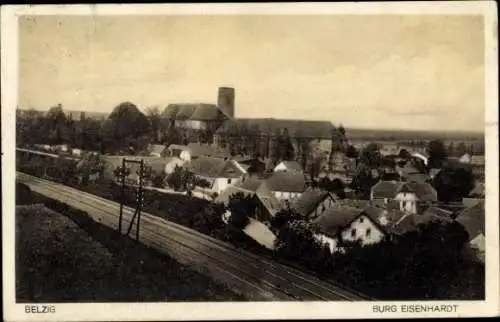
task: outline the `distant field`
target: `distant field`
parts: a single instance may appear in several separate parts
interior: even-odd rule
[[[484,133],[474,132],[457,132],[459,131],[451,132],[427,131],[415,131],[393,130],[369,129],[350,129],[346,129],[348,137],[352,140],[370,139],[373,140],[428,140],[439,139],[445,141],[484,141]]]

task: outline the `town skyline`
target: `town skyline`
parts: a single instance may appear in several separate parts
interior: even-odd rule
[[[437,131],[484,132],[484,46],[482,18],[477,16],[266,16],[102,17],[56,17],[25,17],[20,20],[20,58],[19,107],[46,110],[60,102],[65,109],[108,113],[121,102],[130,101],[144,111],[151,106],[158,106],[162,111],[169,103],[188,102],[215,103],[218,86],[233,86],[236,90],[235,118],[261,118],[325,120],[351,128]],[[45,54],[41,55],[33,48],[43,48]],[[452,116],[455,122],[442,122]]]

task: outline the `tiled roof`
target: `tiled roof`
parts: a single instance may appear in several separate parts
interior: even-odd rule
[[[332,194],[327,191],[317,188],[308,188],[298,199],[293,202],[292,206],[300,215],[306,216],[310,214],[318,205],[321,202],[326,198],[329,197],[335,200],[339,199]]]
[[[441,169],[437,168],[431,168],[429,171],[429,175],[432,179],[433,178],[441,171]]]
[[[238,134],[237,129],[242,126],[250,128],[258,129],[259,134],[274,136],[276,129],[287,129],[291,137],[298,137],[317,138],[330,139],[332,135],[333,126],[330,122],[324,121],[315,121],[295,120],[279,119],[265,118],[263,119],[243,118],[226,121],[217,131],[216,134]]]
[[[372,187],[372,195],[374,199],[383,198],[394,198],[403,184],[402,182],[392,181],[380,181]]]
[[[344,228],[352,221],[362,214],[362,210],[358,208],[344,207],[332,207],[323,214],[313,221],[318,228],[320,232],[328,236],[334,237],[340,230]]]
[[[367,207],[362,208],[364,209],[363,210],[368,217],[370,217],[371,220],[378,223],[380,221],[380,217],[387,213],[388,212],[384,209],[380,207],[376,207],[376,206],[371,205]]]
[[[221,203],[225,205],[226,207],[229,203],[230,197],[238,193],[242,193],[246,196],[253,196],[256,194],[253,192],[242,189],[239,188],[235,186],[229,186],[220,193],[215,200],[216,203]]]
[[[273,217],[282,207],[282,204],[276,198],[269,190],[265,184],[257,191],[257,196],[259,199]]]
[[[406,177],[407,182],[425,183],[429,181],[430,181],[430,177],[428,175],[421,173],[417,173],[413,174],[408,174]]]
[[[428,183],[407,182],[385,181],[380,181],[372,187],[373,198],[389,198],[387,199],[393,198],[400,192],[412,192],[416,194],[417,198],[421,201],[437,201],[437,194],[434,188]]]
[[[197,108],[193,114],[190,119],[193,120],[208,121],[212,121],[223,120],[226,118],[225,117],[222,112],[221,112],[217,106],[209,104],[200,104]]]
[[[485,196],[485,187],[484,183],[477,182],[474,187],[469,194],[469,196],[474,197],[480,197],[484,198]]]
[[[264,181],[264,180],[254,177],[250,177],[236,184],[237,187],[250,191],[255,192],[263,185]]]
[[[221,110],[217,106],[213,104],[201,103],[189,103],[185,104],[169,104],[162,113],[160,117],[164,118],[182,120],[193,120],[208,121],[223,120],[227,118]]]
[[[437,201],[437,193],[435,189],[428,183],[423,183],[409,182],[405,184],[416,194],[417,198],[421,201]]]
[[[449,210],[447,210],[437,206],[432,206],[430,207],[424,211],[423,215],[430,216],[432,216],[446,220],[451,220],[451,218],[453,214],[453,212]]]
[[[172,144],[168,146],[168,150],[184,150],[182,151],[186,150],[186,151],[190,149],[187,146],[183,145]]]
[[[235,161],[231,160],[225,160],[218,158],[209,157],[201,156],[191,162],[185,167],[194,174],[210,178],[236,178],[241,177],[244,173],[235,163]]]
[[[466,229],[469,235],[470,241],[476,237],[481,234],[485,235],[485,214],[484,201],[478,203],[475,205],[464,210],[458,214],[456,221],[463,225]]]
[[[191,117],[195,112],[198,106],[197,104],[181,104],[178,112],[175,118],[179,120],[183,120],[190,119]]]
[[[481,202],[484,202],[484,198],[464,198],[463,197],[462,202],[465,208],[468,208],[473,206]]]
[[[240,192],[247,196],[257,196],[258,199],[267,210],[273,216],[281,209],[282,205],[267,188],[265,184],[261,184],[257,190],[253,191],[242,188],[241,185],[230,186],[223,191],[216,199],[215,202],[222,203],[227,206],[230,200],[230,196]]]
[[[189,143],[187,147],[190,152],[192,157],[207,156],[218,157],[223,158],[227,158],[231,157],[229,151],[219,148],[217,146],[206,144],[197,143],[191,142],[193,143]]]
[[[419,174],[420,172],[415,167],[408,163],[403,167],[396,166],[396,170],[402,174],[400,175],[406,176],[410,175]]]
[[[358,208],[365,208],[371,205],[371,203],[369,200],[355,199],[339,199],[341,200],[337,200],[337,204],[339,204],[339,206],[351,207]]]
[[[167,106],[161,114],[161,116],[162,118],[175,119],[175,118],[181,107],[181,105],[179,104],[171,104]]]
[[[163,153],[166,148],[165,145],[153,144],[151,144],[148,149],[150,153]]]
[[[390,229],[392,233],[399,235],[412,231],[417,231],[421,225],[433,222],[451,222],[451,219],[446,217],[442,215],[438,215],[436,210],[435,212],[431,211],[421,214],[415,214],[398,212],[403,215],[399,220],[394,223]]]
[[[306,188],[305,176],[301,173],[293,172],[274,172],[266,181],[268,186],[271,191],[290,192],[303,192]]]

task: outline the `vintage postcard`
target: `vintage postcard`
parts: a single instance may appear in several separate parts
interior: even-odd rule
[[[4,6],[1,11],[2,105],[2,227],[4,320],[8,321],[215,320],[474,317],[499,315],[498,100],[498,42],[496,4],[492,1],[441,2],[296,3]]]

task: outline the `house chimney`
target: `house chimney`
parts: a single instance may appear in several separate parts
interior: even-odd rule
[[[231,118],[234,118],[234,108],[235,96],[235,92],[234,88],[228,87],[220,87],[218,91],[218,108]]]

